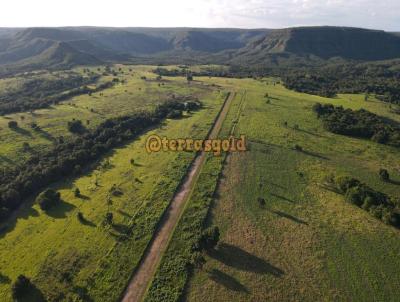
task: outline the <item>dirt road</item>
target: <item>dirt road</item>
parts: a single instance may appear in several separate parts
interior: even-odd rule
[[[178,222],[184,208],[185,204],[189,197],[192,189],[206,157],[206,152],[200,152],[191,165],[183,181],[177,191],[160,223],[158,228],[148,246],[122,298],[122,302],[140,302],[142,299],[156,271],[158,265],[166,248],[175,227]],[[236,93],[229,93],[220,111],[209,135],[210,139],[216,138],[221,128],[233,99]]]

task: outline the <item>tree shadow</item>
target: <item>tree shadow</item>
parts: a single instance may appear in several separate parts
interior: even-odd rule
[[[295,203],[295,201],[280,195],[274,193],[270,193],[270,195],[282,200],[292,203]]]
[[[132,231],[131,227],[130,227],[126,225],[120,224],[115,224],[115,222],[112,226],[113,229],[117,232],[121,234],[125,234],[128,235],[132,233]]]
[[[94,302],[94,300],[89,296],[88,291],[86,287],[76,286],[72,289],[73,292],[77,294],[82,301],[89,302]]]
[[[238,247],[229,244],[221,243],[217,249],[212,250],[208,252],[209,256],[227,265],[235,268],[240,270],[252,272],[260,274],[271,274],[276,277],[281,277],[284,273],[282,270],[276,267],[262,259],[249,253],[246,251]]]
[[[18,219],[23,219],[27,219],[32,216],[33,217],[37,217],[39,216],[39,212],[35,209],[33,208],[31,204],[25,207],[20,211],[18,211],[18,218],[15,215],[15,214],[8,218],[6,222],[0,228],[0,239],[3,238],[8,233],[14,230]]]
[[[319,187],[326,190],[339,194],[342,194],[342,192],[337,188],[333,185],[327,184],[318,184]]]
[[[326,138],[328,137],[312,132],[310,132],[310,131],[299,128],[294,130],[298,131],[314,136],[322,138]]]
[[[96,224],[90,221],[83,217],[79,219],[80,223],[86,226],[94,227],[98,226]]]
[[[56,140],[51,134],[46,131],[42,129],[39,129],[35,130],[41,137],[49,141],[53,142],[57,141]]]
[[[220,284],[230,290],[241,292],[249,293],[248,289],[238,281],[238,280],[231,276],[217,269],[213,269],[207,273],[210,279],[219,284]]]
[[[32,137],[32,135],[28,130],[18,127],[14,128],[10,128],[14,131],[21,135],[25,136]]]
[[[87,200],[85,201],[90,200],[90,197],[82,194],[81,194],[80,194],[76,197],[83,200]]]
[[[307,155],[321,159],[326,160],[330,160],[329,158],[325,156],[315,152],[305,150],[301,150],[303,151],[299,151],[301,152],[306,155]]]
[[[277,184],[273,182],[266,182],[268,183],[281,189],[282,189],[286,190],[287,188],[279,184]]]
[[[126,212],[122,210],[117,210],[118,213],[125,217],[130,219],[131,217],[132,219],[132,215],[131,215]]]
[[[65,218],[67,217],[67,213],[71,211],[75,208],[76,208],[75,205],[68,203],[62,200],[57,204],[58,205],[44,212],[51,217],[58,219]]]
[[[7,157],[3,155],[0,155],[0,161],[2,161],[8,164],[13,165],[15,164],[14,161],[11,160]]]
[[[388,183],[395,185],[400,185],[400,181],[394,180],[392,179],[387,180]]]
[[[29,302],[46,302],[46,301],[45,297],[40,289],[33,284],[31,284],[24,294],[19,297],[14,301]]]
[[[300,224],[308,225],[309,224],[305,221],[289,214],[279,211],[271,210],[271,212],[281,217],[283,217],[293,221]]]
[[[1,272],[0,274],[0,284],[7,284],[11,283],[11,279],[7,276],[2,274]]]

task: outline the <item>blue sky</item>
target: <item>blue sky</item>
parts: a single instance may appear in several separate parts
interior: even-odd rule
[[[114,26],[121,27],[126,26],[183,27],[230,27],[253,28],[278,28],[296,26],[323,25],[337,25],[361,27],[400,31],[400,0],[111,0],[14,0],[10,1],[4,0],[0,5],[0,27],[49,26],[77,26],[81,25],[104,26]]]

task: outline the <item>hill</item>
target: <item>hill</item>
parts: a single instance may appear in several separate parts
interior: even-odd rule
[[[49,51],[55,42],[63,42],[68,51],[77,54],[66,59],[72,65],[86,64],[82,58],[82,54],[88,55],[88,64],[95,62],[126,62],[155,64],[164,63],[207,63],[243,65],[284,66],[292,67],[308,65],[324,64],[328,61],[370,61],[400,58],[400,38],[398,34],[376,30],[342,27],[326,27],[303,27],[272,30],[266,29],[212,29],[190,28],[109,28],[85,27],[6,29],[0,29],[0,65],[21,65],[28,66],[31,59],[37,67],[37,56]],[[70,60],[78,57],[78,52],[80,58],[75,62]],[[64,61],[59,57],[57,61]]]
[[[269,58],[273,55],[278,58],[285,54],[307,58],[312,61],[320,59],[325,60],[331,59],[337,57],[349,60],[369,61],[391,59],[400,57],[400,37],[391,33],[375,30],[370,30],[357,28],[337,27],[300,27],[275,30],[269,33],[262,38],[252,42],[238,52],[235,61],[260,62]]]

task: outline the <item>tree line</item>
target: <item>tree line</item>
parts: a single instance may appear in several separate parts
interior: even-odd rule
[[[400,128],[397,122],[379,116],[364,109],[357,110],[345,109],[341,106],[336,107],[331,104],[322,104],[318,103],[313,106],[313,110],[323,122],[325,128],[329,131],[338,134],[361,138],[369,139],[378,143],[389,145],[396,147],[400,147]]]
[[[89,77],[83,77],[79,75],[77,76],[70,76],[54,80],[50,80],[42,78],[26,80],[19,89],[11,90],[7,90],[1,93],[0,94],[0,115],[8,114],[17,112],[21,112],[43,108],[45,108],[49,106],[79,95],[94,93],[111,87],[119,80],[117,79],[109,82],[103,83],[92,89],[87,86],[94,83],[99,79],[99,75],[93,75]]]
[[[369,212],[373,216],[387,224],[400,229],[400,203],[399,201],[373,189],[356,179],[348,176],[343,176],[335,178],[334,183],[338,190],[345,195],[346,201]]]
[[[0,175],[0,222],[5,220],[13,210],[19,207],[26,198],[55,182],[72,175],[80,173],[83,167],[96,160],[106,152],[119,145],[137,136],[149,127],[160,123],[161,121],[169,116],[171,112],[186,110],[186,104],[176,101],[168,101],[157,106],[154,111],[139,112],[131,115],[108,119],[102,123],[95,129],[90,131],[86,131],[82,134],[59,140],[52,149],[46,152],[33,155],[22,165],[14,168],[10,168],[4,171]]]

